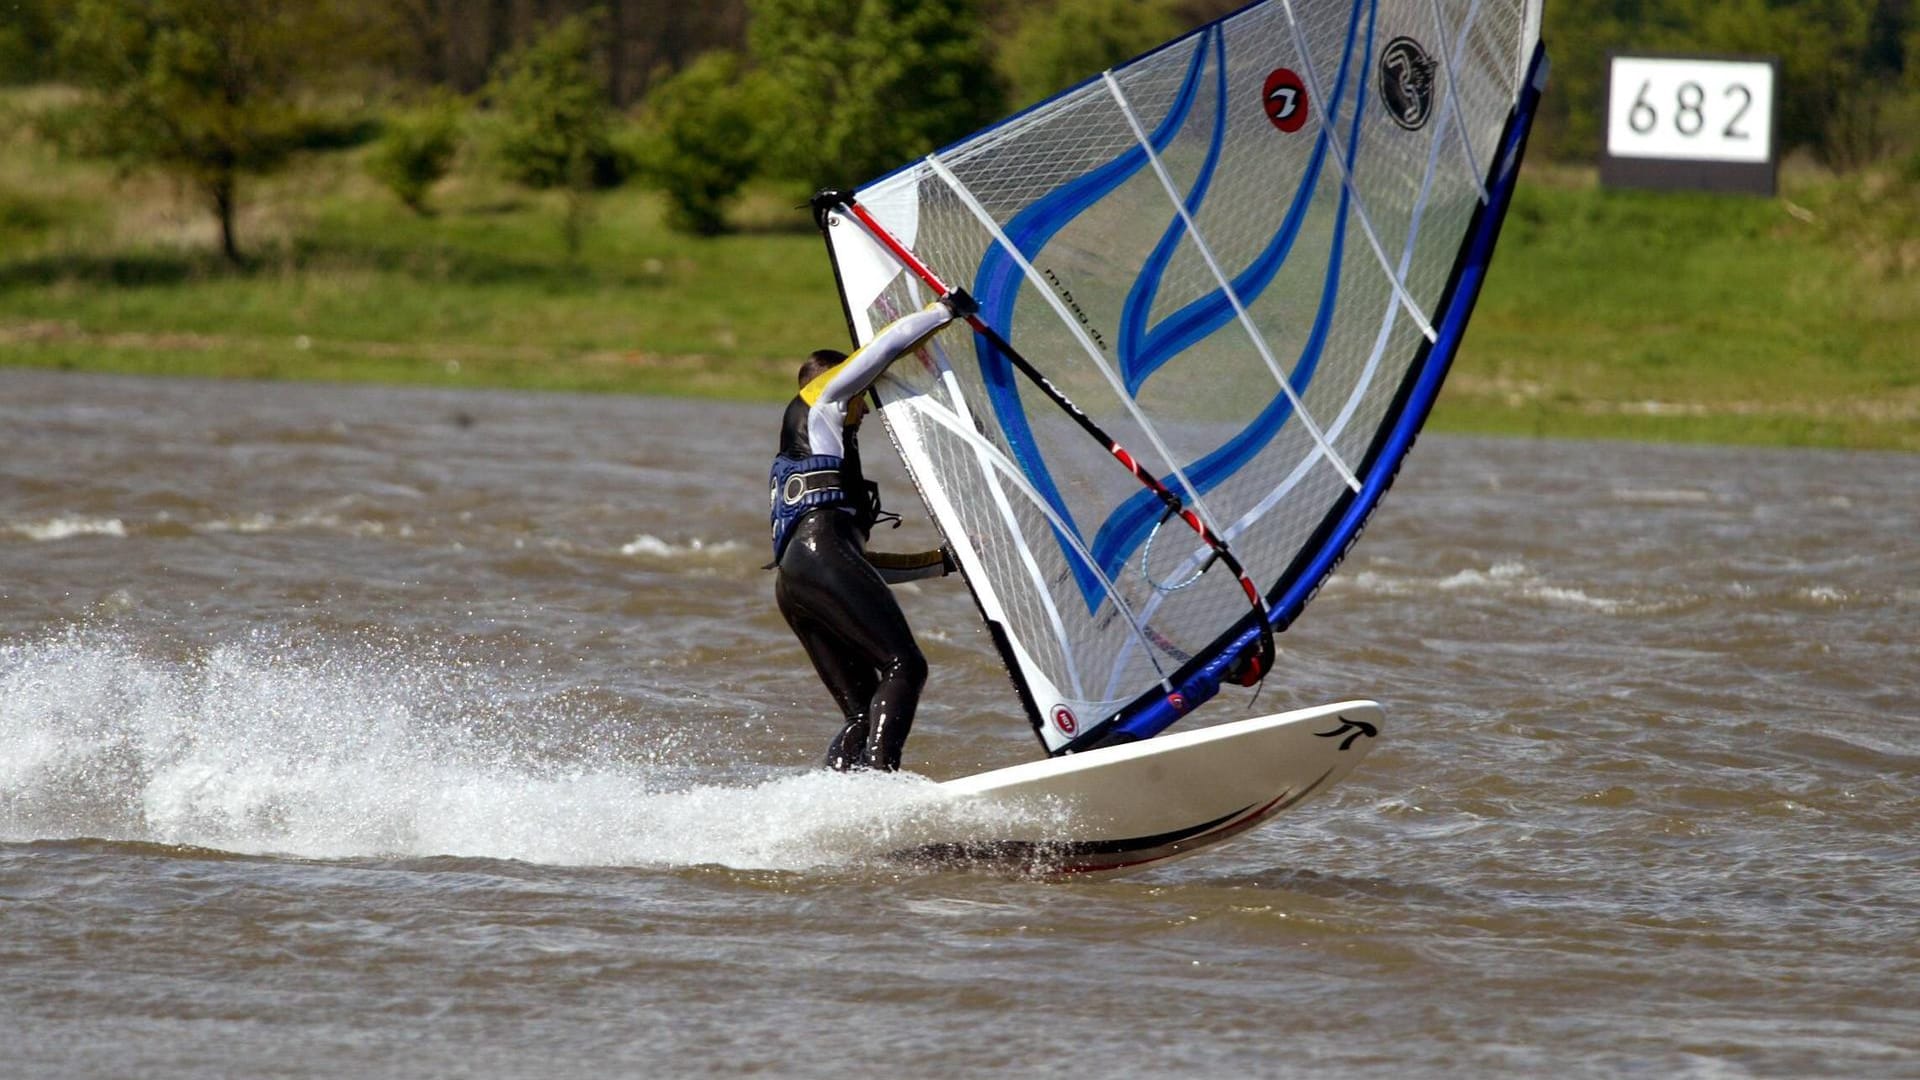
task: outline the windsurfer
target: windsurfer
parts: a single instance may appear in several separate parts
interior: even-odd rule
[[[788,403],[770,479],[776,603],[842,712],[845,725],[829,746],[827,762],[830,768],[897,770],[928,667],[889,585],[951,573],[955,564],[943,549],[911,554],[884,554],[864,550],[872,527],[882,516],[877,487],[862,474],[857,438],[871,383],[890,365],[956,318],[973,313],[971,299],[959,292],[893,322],[851,356],[832,350],[815,351],[798,370],[799,393]]]

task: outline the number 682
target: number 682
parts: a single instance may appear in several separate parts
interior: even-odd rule
[[[1698,82],[1689,80],[1681,83],[1675,89],[1672,122],[1674,130],[1684,137],[1699,136],[1706,126],[1707,90]],[[1729,83],[1722,90],[1722,100],[1731,103],[1734,111],[1720,132],[1720,137],[1731,140],[1747,140],[1751,134],[1740,126],[1753,101],[1753,93],[1744,83]],[[1659,108],[1647,98],[1653,86],[1652,79],[1643,82],[1629,110],[1628,125],[1637,134],[1650,135],[1660,123]]]

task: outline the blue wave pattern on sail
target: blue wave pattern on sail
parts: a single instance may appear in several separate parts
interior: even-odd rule
[[[1130,389],[1136,391],[1154,371],[1196,341],[1233,321],[1236,313],[1222,290],[1178,311],[1150,333],[1132,339],[1124,334],[1139,323],[1123,323],[1120,353]],[[1271,439],[1294,412],[1290,398],[1277,393],[1267,407],[1239,434],[1186,469],[1188,479],[1200,494],[1211,490],[1240,468]],[[1318,136],[1305,181],[1299,186],[1283,227],[1260,258],[1233,280],[1233,288],[1247,302],[1257,298],[1272,280],[1289,253],[1326,159],[1326,135]],[[1323,290],[1308,341],[1289,378],[1297,395],[1306,395],[1324,348],[1336,306],[1351,192],[1342,186]],[[1109,516],[1090,547],[1095,560],[1112,576],[1144,540],[1165,507],[1144,489]],[[1358,82],[1356,107],[1348,130],[1347,160],[1357,168],[1361,118],[1366,100],[1364,66]],[[1129,299],[1128,313],[1145,310],[1164,264],[1142,278]],[[1343,59],[1331,107],[1337,108],[1347,87],[1349,51]],[[1375,5],[1369,5],[1365,55],[1371,56]],[[1184,231],[1184,223],[1176,218],[1166,237],[1175,239]],[[1361,7],[1356,3],[1351,18],[1358,20]],[[1162,483],[1175,483],[1169,474]]]
[[[1235,319],[1235,314],[1223,291],[1218,290],[1179,309],[1148,330],[1148,315],[1178,243],[1187,234],[1183,219],[1174,215],[1127,297],[1120,326],[1119,355],[1128,390],[1137,394],[1151,375],[1190,346]],[[1305,178],[1297,187],[1283,225],[1263,252],[1232,281],[1235,289],[1243,299],[1255,299],[1272,280],[1289,253],[1318,184],[1326,153],[1325,135],[1316,136]],[[1198,211],[1210,186],[1225,141],[1226,65],[1223,44],[1218,63],[1220,100],[1210,150],[1199,177],[1184,203],[1191,214]],[[1345,54],[1329,106],[1336,110],[1345,93],[1351,56]],[[1357,23],[1361,5],[1354,4],[1351,19]],[[1357,110],[1352,130],[1357,139]]]
[[[1126,390],[1137,395],[1145,381],[1170,358],[1220,325],[1207,300],[1190,304],[1149,331],[1146,323],[1162,282],[1186,229],[1180,215],[1170,213],[1170,222],[1144,264],[1124,302],[1117,348]],[[1198,212],[1214,179],[1226,141],[1228,91],[1224,33],[1214,32],[1213,36],[1216,79],[1216,101],[1208,150],[1196,180],[1183,201],[1189,214]],[[1299,216],[1295,213],[1268,250],[1283,259]],[[1297,191],[1293,203],[1296,210],[1303,209],[1313,189],[1313,170]],[[1226,318],[1232,317],[1229,305],[1215,293],[1221,307],[1228,308]],[[1251,274],[1257,274],[1261,264],[1257,263]],[[1203,49],[1196,54],[1196,63],[1204,53]]]
[[[1127,296],[1119,327],[1119,365],[1129,392],[1135,392],[1172,358],[1236,320],[1224,289],[1182,307],[1152,327],[1145,325],[1169,263],[1188,230],[1177,214],[1172,216]],[[1135,148],[1032,205],[1006,226],[1006,235],[1027,259],[1036,256],[1062,229],[1148,165],[1145,151]],[[1213,124],[1209,152],[1187,197],[1188,212],[1204,202],[1227,137],[1227,45],[1218,25],[1202,31],[1180,95],[1149,140],[1162,153],[1194,109],[1210,53],[1213,61]],[[1033,437],[1012,363],[986,338],[976,338],[974,347],[996,412],[1021,468],[1066,524],[1076,523]],[[1233,279],[1233,287],[1247,303],[1261,295],[1291,252],[1327,159],[1327,134],[1316,135],[1304,181],[1296,189],[1283,224],[1260,255]],[[1112,579],[1166,509],[1153,493],[1142,490],[1101,524],[1091,546],[1092,558]],[[1193,464],[1187,476],[1202,493],[1226,479],[1283,426],[1293,409],[1285,394],[1276,394],[1260,417],[1221,448]],[[1005,249],[993,247],[981,261],[972,289],[990,326],[1010,325],[1023,283],[1020,267]],[[1308,349],[1294,369],[1294,390],[1305,393],[1325,342],[1338,282],[1350,192],[1342,189],[1327,279]],[[1107,599],[1106,588],[1078,554],[1080,546],[1056,535],[1091,612]],[[1356,88],[1357,103],[1348,128],[1348,159],[1356,156],[1367,74],[1361,70]],[[1337,111],[1348,90],[1352,47],[1343,53],[1331,100],[1322,107]],[[1362,10],[1367,14],[1367,49],[1370,55],[1377,0],[1364,8],[1356,1],[1348,18],[1348,39],[1356,35]],[[1162,482],[1179,493],[1179,480],[1168,474]]]
[[[1482,195],[1509,190],[1538,41],[1539,0],[1263,0],[859,190],[860,203],[942,277],[973,290],[985,321],[1230,545],[1284,630],[1365,522],[1419,426],[1457,341],[1482,263],[1503,205]],[[1144,738],[1213,694],[1235,654],[1247,648],[1255,617],[1232,574],[1203,573],[1209,551],[1180,525],[1163,525],[1164,508],[982,335],[947,330],[921,362],[890,370],[882,415],[939,526],[952,543],[1026,708],[1050,753],[1080,748],[1112,731]],[[856,335],[925,298],[883,250],[827,223]]]
[[[1029,258],[1082,213],[1149,165],[1146,151],[1136,147],[1035,203],[1005,226],[1006,236]],[[1016,374],[1010,360],[984,336],[975,336],[976,354],[990,399],[1016,461],[1064,522],[1077,529],[1073,514],[1041,452],[1021,400]],[[989,326],[1009,326],[1024,283],[1022,270],[1006,249],[989,249],[975,275],[972,291]],[[1221,37],[1217,27],[1205,32],[1172,109],[1150,137],[1157,149],[1164,150],[1189,115],[1197,98],[1210,39],[1219,50]],[[1078,546],[1056,535],[1091,611],[1105,598],[1105,588],[1078,553]]]
[[[1127,296],[1119,329],[1118,356],[1128,391],[1136,393],[1162,367],[1197,342],[1235,321],[1235,312],[1223,289],[1185,305],[1149,328],[1146,322],[1169,262],[1186,232],[1183,220],[1175,213]],[[1029,207],[1005,227],[1008,238],[1029,258],[1035,257],[1058,232],[1149,164],[1145,150],[1134,149]],[[1078,526],[1035,443],[1012,365],[988,339],[976,336],[976,353],[996,412],[1021,467],[1065,522]],[[1216,81],[1215,108],[1209,151],[1186,201],[1190,213],[1200,209],[1226,143],[1228,91],[1224,33],[1216,26],[1204,31],[1178,100],[1149,140],[1162,152],[1190,115],[1210,53]],[[1246,303],[1259,297],[1286,261],[1319,184],[1327,152],[1325,133],[1316,136],[1304,180],[1297,186],[1284,222],[1263,251],[1232,280],[1233,288]],[[1220,484],[1271,439],[1292,413],[1291,401],[1277,393],[1264,411],[1237,436],[1189,466],[1188,478],[1200,494]],[[1165,508],[1158,498],[1144,489],[1106,517],[1089,549],[1096,563],[1110,580],[1142,543]],[[1350,193],[1343,187],[1324,288],[1311,337],[1291,376],[1296,393],[1304,393],[1312,378],[1335,306]],[[982,259],[973,290],[990,325],[1009,325],[1024,282],[1019,266],[1005,250],[994,248]],[[1056,535],[1090,612],[1109,599],[1104,584],[1077,553],[1080,546]],[[1357,154],[1367,74],[1364,58],[1348,133],[1348,160]],[[1351,5],[1347,33],[1351,42],[1364,11],[1367,17],[1365,56],[1371,57],[1375,3]],[[1353,49],[1342,49],[1341,64],[1328,108],[1337,111],[1348,90]],[[1179,493],[1179,480],[1169,473],[1161,481]]]
[[[1323,528],[1324,542],[1302,553],[1301,565],[1278,586],[1268,617],[1278,630],[1290,625],[1363,530],[1429,414],[1456,353],[1477,298],[1515,188],[1531,125],[1544,87],[1548,64],[1543,47],[1534,44],[1514,109],[1502,131],[1489,180],[1488,200],[1475,216],[1445,289],[1438,337],[1403,381],[1389,420],[1369,450],[1363,491],[1337,505]],[[1123,741],[1150,738],[1178,721],[1188,710],[1217,693],[1228,660],[1255,640],[1255,631],[1247,631],[1185,669],[1165,696],[1145,695],[1078,740],[1071,739],[1050,750],[1056,753],[1076,749],[1105,737]]]

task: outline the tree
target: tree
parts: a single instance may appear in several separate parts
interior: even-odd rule
[[[241,261],[234,230],[241,177],[277,168],[300,143],[310,126],[296,103],[300,75],[329,33],[314,5],[298,0],[78,0],[62,22],[59,49],[65,72],[94,93],[65,119],[65,136],[80,150],[118,160],[127,169],[155,167],[187,179],[219,218],[222,250],[230,261]]]
[[[0,17],[0,84],[26,83],[35,81],[47,75],[47,61],[56,40],[55,22],[48,0],[8,0],[0,6],[6,8],[6,14]]]
[[[709,236],[724,229],[724,206],[759,167],[759,105],[769,95],[762,75],[746,72],[739,56],[729,53],[709,53],[653,89],[648,97],[643,119],[645,134],[641,157],[647,178],[666,193],[669,203],[669,225]]]
[[[749,38],[752,55],[769,77],[771,98],[760,108],[772,126],[771,163],[778,172],[813,185],[847,185],[866,180],[975,130],[1000,112],[1004,100],[992,68],[979,2],[972,0],[751,0]]]
[[[1882,112],[1898,84],[1902,60],[1901,35],[1907,17],[1897,0],[1685,0],[1675,6],[1651,40],[1658,48],[1777,55],[1782,75],[1776,96],[1781,138],[1786,146],[1805,146],[1829,164],[1844,167],[1866,164],[1883,150]]]
[[[588,15],[567,18],[501,62],[485,93],[500,114],[501,125],[498,151],[511,179],[538,190],[562,189],[568,203],[564,231],[568,253],[577,255],[585,225],[588,193],[595,184],[595,169],[614,159],[611,137],[611,113],[592,54],[596,16]]]
[[[429,214],[426,198],[430,188],[447,174],[459,145],[459,113],[456,101],[448,96],[442,96],[420,109],[390,117],[381,140],[368,159],[368,171],[417,214]]]
[[[1028,105],[1176,37],[1183,27],[1170,0],[1067,0],[1027,8],[998,57],[999,70],[1012,88],[1015,105]]]

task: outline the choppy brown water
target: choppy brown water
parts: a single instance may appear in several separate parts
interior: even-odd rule
[[[1127,878],[1059,883],[907,871],[869,859],[870,841],[925,780],[835,777],[810,768],[831,730],[828,705],[772,607],[763,562],[763,475],[777,420],[769,407],[602,398],[138,380],[0,371],[0,1074],[8,1077],[625,1076],[703,1073],[1249,1075],[1920,1076],[1920,458],[1897,456],[1427,438],[1347,565],[1292,633],[1262,711],[1362,695],[1382,700],[1394,727],[1362,769],[1327,797],[1215,852]],[[937,779],[1031,757],[1035,750],[962,590],[934,582],[904,597],[935,669],[908,763]],[[1212,720],[1238,717],[1245,697],[1209,707]]]

